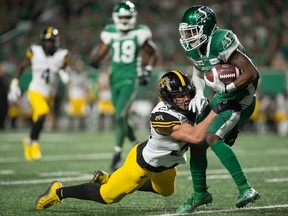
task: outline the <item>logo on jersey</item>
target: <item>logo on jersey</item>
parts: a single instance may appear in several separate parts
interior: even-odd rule
[[[233,36],[229,31],[224,37],[222,40],[222,45],[224,49],[227,49],[229,46],[230,48],[230,46],[234,41],[234,40]]]
[[[161,115],[159,115],[155,117],[155,121],[165,120],[164,119],[162,115]]]

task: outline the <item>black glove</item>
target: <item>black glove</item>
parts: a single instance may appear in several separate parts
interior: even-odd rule
[[[151,76],[151,72],[152,68],[150,65],[147,65],[143,70],[141,75],[138,77],[139,81],[139,84],[144,86],[148,84],[150,80]]]
[[[215,105],[215,107],[213,109],[214,112],[217,113],[217,114],[226,110],[227,110],[241,111],[242,110],[241,106],[238,102],[231,100],[227,100],[229,101],[224,101]]]
[[[92,59],[89,64],[91,66],[95,68],[96,69],[98,69],[100,65],[100,60],[96,58],[97,59]]]

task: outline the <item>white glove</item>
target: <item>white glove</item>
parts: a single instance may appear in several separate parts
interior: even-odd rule
[[[208,104],[208,102],[207,98],[203,97],[200,97],[196,95],[190,102],[189,105],[189,110],[192,110],[192,112],[197,114],[198,116],[201,113]]]
[[[62,69],[59,70],[59,75],[63,83],[66,84],[69,82],[70,78],[70,76],[68,71],[65,71]]]
[[[10,89],[8,95],[8,100],[13,102],[17,101],[17,100],[20,96],[21,95],[21,91],[18,84],[18,79],[14,78],[14,80],[13,78],[10,85]]]
[[[215,91],[221,93],[227,93],[225,84],[220,81],[218,76],[217,73],[218,72],[213,71],[213,75],[214,81],[212,82],[207,79],[205,75],[204,77],[206,85],[213,89]]]

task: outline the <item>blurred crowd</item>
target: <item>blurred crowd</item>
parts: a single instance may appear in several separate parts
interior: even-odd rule
[[[259,66],[269,66],[273,64],[279,64],[277,59],[287,60],[278,67],[287,67],[288,51],[288,1],[284,0],[257,0],[253,1],[245,0],[241,1],[233,0],[208,0],[204,1],[196,0],[192,1],[182,0],[163,0],[159,1],[155,0],[145,1],[135,0],[134,2],[137,7],[138,12],[138,23],[145,23],[152,29],[154,38],[161,51],[161,60],[160,65],[172,65],[176,64],[185,65],[187,62],[182,49],[178,42],[179,38],[178,25],[181,18],[185,10],[195,4],[206,4],[214,9],[217,16],[218,25],[223,28],[232,29],[243,43],[249,54]],[[87,62],[95,44],[99,39],[99,34],[102,29],[107,23],[111,22],[111,11],[117,0],[104,1],[94,0],[63,0],[59,1],[55,0],[46,1],[34,0],[2,0],[0,4],[0,36],[20,26],[19,31],[22,33],[4,43],[0,52],[0,59],[4,59],[8,61],[17,63],[27,47],[32,42],[38,42],[39,30],[42,29],[43,24],[48,24],[56,26],[61,31],[62,45],[70,50],[73,54],[78,55],[86,62]]]
[[[241,1],[235,0],[208,0],[204,1],[198,0],[152,0],[146,1],[134,0],[138,13],[138,23],[148,24],[153,33],[153,38],[160,50],[160,61],[158,65],[159,69],[191,64],[187,59],[179,41],[178,25],[185,10],[195,4],[205,4],[213,8],[217,16],[218,27],[232,29],[259,67],[271,67],[275,69],[288,70],[288,1],[284,0],[245,0]],[[0,73],[2,86],[9,86],[9,77],[15,73],[15,69],[23,57],[28,46],[33,43],[39,43],[39,33],[44,26],[53,25],[59,29],[61,37],[61,46],[69,49],[72,55],[72,63],[81,60],[86,66],[90,60],[91,53],[96,49],[95,45],[99,42],[100,32],[106,24],[111,23],[111,14],[113,7],[118,1],[114,0],[103,1],[97,0],[51,0],[47,1],[35,0],[1,0],[0,5]],[[286,99],[286,111],[288,110],[287,99],[287,93],[283,92],[282,96]],[[5,104],[2,99],[0,104]]]

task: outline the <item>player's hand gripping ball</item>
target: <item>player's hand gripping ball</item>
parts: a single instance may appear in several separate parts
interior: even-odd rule
[[[208,81],[212,82],[216,81],[215,79],[217,75],[218,80],[219,80],[225,85],[227,85],[234,81],[238,78],[241,73],[241,71],[237,68],[230,64],[220,64],[210,70],[205,76]]]

